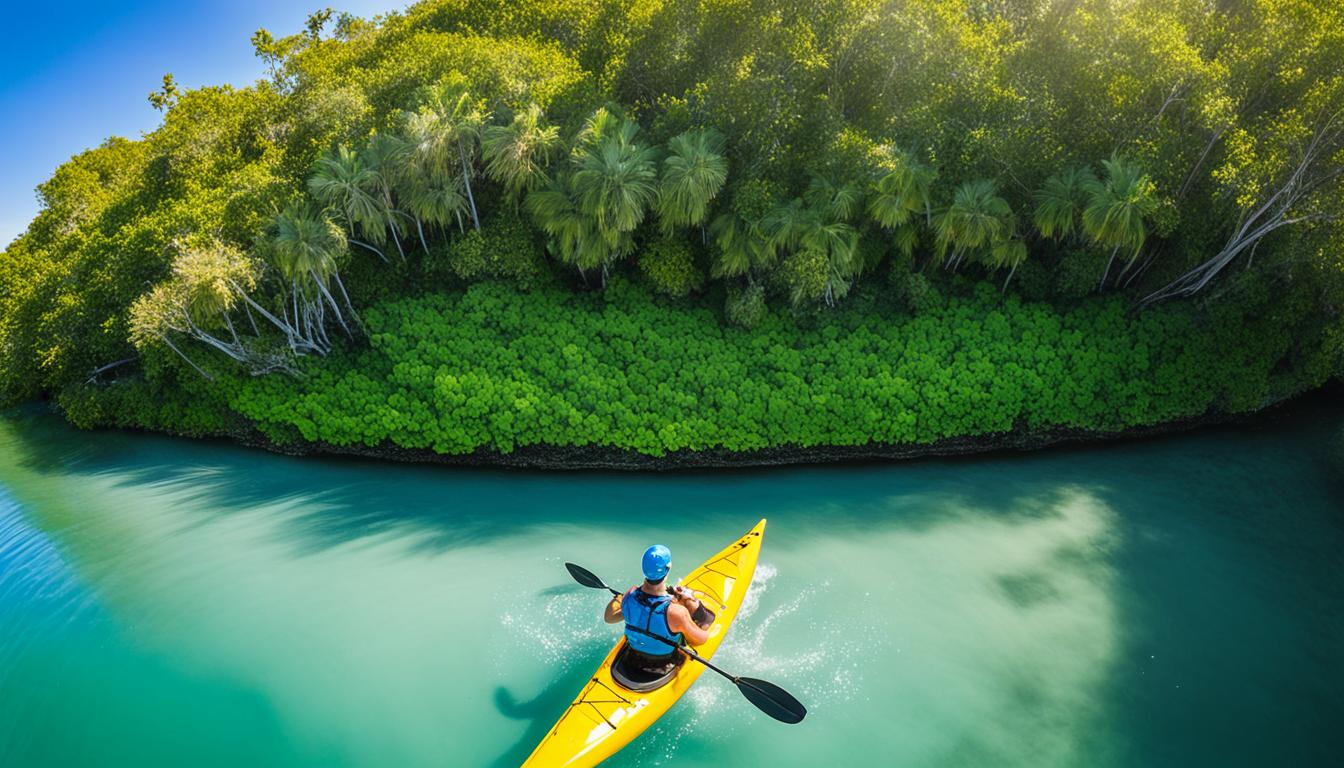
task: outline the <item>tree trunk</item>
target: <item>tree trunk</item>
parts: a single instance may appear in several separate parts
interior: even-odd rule
[[[396,247],[401,258],[405,263],[406,257],[405,252],[398,236],[397,227],[394,220],[389,219],[391,233]]]
[[[1214,147],[1221,138],[1227,128],[1224,127],[1215,132],[1206,145],[1201,155],[1192,168],[1177,194],[1176,199],[1178,201],[1182,200]]]
[[[332,276],[341,293],[349,311],[356,323],[362,323],[351,301],[340,277],[338,271],[333,271]]]
[[[139,358],[132,357],[120,360],[100,367],[94,370],[89,378],[85,383],[90,384],[94,382],[100,374],[135,361]]]
[[[1334,219],[1338,217],[1319,210],[1289,218],[1296,207],[1325,185],[1344,175],[1344,166],[1334,164],[1323,169],[1316,168],[1317,161],[1323,159],[1328,164],[1336,152],[1344,129],[1336,126],[1344,110],[1332,114],[1313,134],[1310,141],[1287,177],[1257,209],[1245,212],[1235,230],[1219,253],[1143,299],[1140,304],[1145,306],[1174,297],[1192,295],[1203,288],[1242,252],[1252,249],[1265,237],[1282,227],[1306,221]]]
[[[323,296],[327,299],[336,315],[338,322],[349,337],[353,339],[353,335],[348,327],[338,306],[331,294],[325,285],[314,271],[310,270],[310,274],[313,278]]]
[[[208,381],[215,381],[214,377],[201,368],[188,357],[170,341],[166,335],[160,337],[166,345]]]
[[[384,262],[388,261],[386,255],[379,249],[365,242],[354,239],[355,231],[355,224],[353,218],[348,211],[346,211],[347,229],[349,233],[348,242],[354,243],[370,250],[377,254]]]
[[[1097,290],[1100,292],[1104,287],[1108,278],[1110,270],[1120,246],[1118,245],[1114,247],[1100,281]]]
[[[247,357],[245,351],[224,342],[197,326],[188,315],[186,321],[194,338],[215,348],[237,362],[246,362]]]
[[[250,308],[245,302],[244,304],[244,309],[255,336],[260,336],[259,330],[256,324]]]
[[[384,252],[369,244],[355,239],[353,237],[348,238],[348,242],[361,246],[375,253],[386,263],[388,260]]]
[[[296,331],[296,327],[276,317],[270,312],[257,303],[234,282],[230,280],[230,285],[234,288],[247,304],[258,311],[265,318],[288,336],[286,337],[292,337]],[[297,317],[295,321],[297,324]]]
[[[232,338],[234,344],[240,347],[242,346],[237,333],[232,323],[231,318],[226,311],[223,315]]]
[[[1006,290],[1019,265],[1015,263],[1010,270],[1009,274],[1005,280],[1001,289],[1001,295],[1006,294]]]
[[[476,205],[470,180],[470,171],[465,151],[460,140],[458,146],[463,172],[466,193],[469,201],[474,228],[478,231],[480,230],[480,224]]]
[[[426,240],[422,223],[419,217],[414,217],[414,219],[418,232],[419,237],[423,250],[427,253],[429,251]]]
[[[293,310],[295,314],[296,321],[300,317],[300,313],[298,301],[298,289],[297,280],[292,280],[291,290],[292,294]],[[310,337],[312,336],[310,331],[304,335]],[[305,316],[305,325],[307,319]]]

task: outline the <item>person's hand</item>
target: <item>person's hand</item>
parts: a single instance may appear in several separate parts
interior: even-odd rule
[[[700,603],[693,590],[678,584],[674,589],[678,602],[690,611],[694,612],[699,607]]]

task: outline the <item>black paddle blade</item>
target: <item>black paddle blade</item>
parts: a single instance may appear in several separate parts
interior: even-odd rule
[[[752,678],[742,677],[735,680],[739,689],[746,698],[759,709],[771,717],[787,724],[797,724],[803,720],[807,712],[806,708],[793,696],[781,688],[767,681]]]
[[[573,563],[566,562],[565,566],[569,572],[577,582],[586,587],[598,589],[605,589],[611,591],[609,587],[598,577],[589,571]]]

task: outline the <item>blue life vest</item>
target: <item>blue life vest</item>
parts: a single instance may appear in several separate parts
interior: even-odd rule
[[[624,596],[622,600],[622,612],[626,625],[625,636],[629,645],[636,650],[650,656],[662,656],[675,653],[674,647],[629,628],[634,627],[669,641],[679,646],[682,642],[682,633],[671,633],[667,620],[667,609],[674,600],[668,595],[650,595],[638,587]]]

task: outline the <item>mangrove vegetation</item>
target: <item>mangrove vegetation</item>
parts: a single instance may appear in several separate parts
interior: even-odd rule
[[[1332,0],[428,0],[371,20],[320,10],[297,35],[252,37],[268,75],[250,86],[181,89],[169,74],[150,98],[164,122],[137,140],[115,138],[66,162],[38,190],[44,209],[0,259],[0,401],[50,396],[81,426],[130,426],[193,434],[263,434],[271,443],[405,448],[442,454],[508,453],[521,446],[600,446],[654,456],[679,451],[920,444],[977,435],[1068,429],[1105,432],[1265,407],[1344,373],[1344,8]]]

